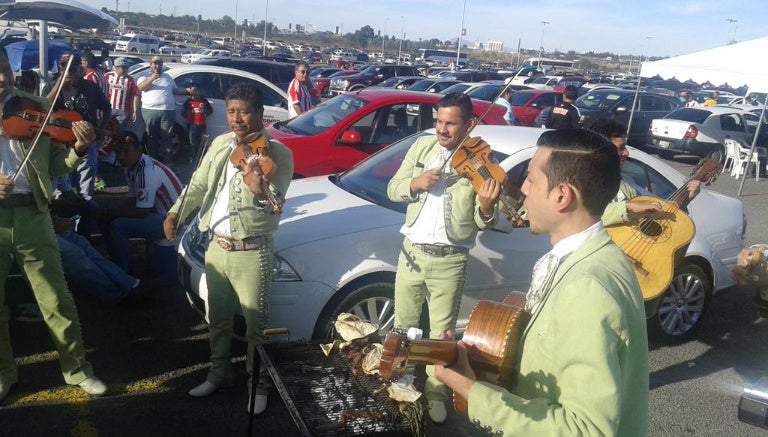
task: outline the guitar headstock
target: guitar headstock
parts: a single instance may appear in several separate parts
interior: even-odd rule
[[[709,184],[715,180],[722,170],[722,165],[721,163],[710,158],[704,158],[698,162],[691,172],[691,178]]]

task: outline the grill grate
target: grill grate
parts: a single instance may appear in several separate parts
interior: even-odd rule
[[[265,345],[264,348],[275,369],[277,375],[272,374],[282,382],[297,412],[314,436],[365,435],[390,436],[412,435],[413,433],[405,414],[401,413],[397,402],[390,399],[385,390],[379,390],[383,382],[378,376],[366,376],[360,371],[355,375],[345,354],[333,353],[327,358],[322,352],[317,342],[308,343],[278,343]]]

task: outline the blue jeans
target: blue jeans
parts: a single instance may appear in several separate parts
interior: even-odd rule
[[[69,173],[70,180],[77,193],[87,200],[91,200],[93,196],[95,179],[98,166],[98,144],[95,142],[88,147],[88,151],[86,156],[78,165],[76,169]]]
[[[163,225],[164,217],[156,213],[152,213],[143,218],[129,218],[123,217],[115,219],[110,223],[106,237],[108,251],[114,263],[123,268],[126,272],[130,272],[130,238],[142,238],[146,239],[148,244],[153,240],[164,238]]]
[[[175,110],[164,110],[142,109],[141,112],[145,122],[147,137],[147,144],[150,156],[154,157],[162,161],[171,159],[173,154],[172,146],[174,133],[173,130],[175,118]]]
[[[141,142],[144,133],[137,129],[136,124],[131,121],[130,115],[128,111],[117,109],[113,109],[112,115],[116,118],[119,123],[119,127],[120,131],[128,131],[134,133]]]
[[[57,236],[60,253],[65,274],[70,282],[93,297],[107,304],[116,304],[129,293],[131,289],[138,283],[138,279],[133,277],[117,265],[103,256],[93,248],[88,240],[71,230]]]
[[[206,130],[206,125],[188,124],[189,138],[188,159],[191,164],[196,156],[198,152],[201,145],[202,136]]]

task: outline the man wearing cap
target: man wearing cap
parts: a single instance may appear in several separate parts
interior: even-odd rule
[[[169,160],[172,156],[172,149],[173,129],[175,118],[175,94],[189,95],[189,89],[177,87],[172,77],[163,71],[163,60],[158,56],[152,56],[150,65],[151,75],[139,78],[137,84],[138,88],[142,93],[142,105],[141,112],[145,123],[150,155],[162,161]]]
[[[55,85],[48,84],[42,92],[53,106],[55,110],[73,110],[79,113],[84,120],[98,127],[106,127],[110,117],[111,109],[109,102],[99,86],[95,83],[84,79],[82,61],[79,55],[73,54],[71,65],[58,98],[56,98],[56,92],[64,75],[60,73]],[[98,162],[98,144],[95,140],[89,147],[87,157],[78,166],[76,171],[70,174],[73,185],[84,199],[88,200],[92,199]],[[62,71],[68,63],[70,54],[64,54],[59,61],[59,67]]]
[[[104,78],[109,90],[108,96],[112,109],[112,115],[119,121],[121,130],[130,130],[140,138],[143,132],[135,132],[132,128],[125,126],[130,122],[132,126],[137,121],[137,112],[139,109],[139,93],[136,83],[132,77],[126,73],[129,63],[124,57],[119,57],[114,62],[114,70],[105,74]]]

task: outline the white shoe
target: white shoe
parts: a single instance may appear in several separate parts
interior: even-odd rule
[[[0,382],[0,402],[4,400],[7,396],[11,388],[14,384],[8,384]]]
[[[87,378],[83,381],[76,385],[92,396],[100,396],[104,395],[107,391],[107,386],[98,377],[92,376]]]
[[[211,395],[218,391],[220,387],[217,385],[207,380],[201,384],[192,389],[188,392],[189,396],[196,397],[206,397]]]
[[[447,410],[444,401],[438,401],[430,400],[428,413],[431,420],[435,423],[440,424],[445,422],[447,418]]]
[[[268,395],[264,395],[256,394],[254,402],[253,415],[258,415],[264,412],[267,406]],[[251,410],[250,400],[249,398],[248,412],[252,411]]]

